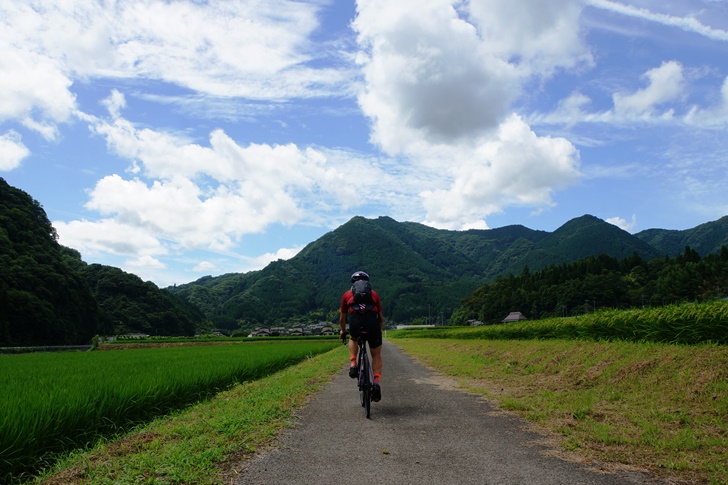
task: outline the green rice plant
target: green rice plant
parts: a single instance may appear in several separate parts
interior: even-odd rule
[[[532,320],[477,327],[439,327],[432,329],[417,329],[389,332],[388,336],[394,338],[443,338],[500,340],[549,339],[649,342],[683,344],[715,343],[723,345],[728,344],[728,301],[720,300],[702,303],[671,305],[662,307],[627,310],[603,310],[588,314],[573,317]]]
[[[32,472],[50,463],[56,453],[92,444],[98,438],[122,432],[140,423],[206,398],[236,383],[258,379],[309,357],[332,349],[335,343],[310,341],[288,342],[265,342],[248,344],[136,349],[103,352],[45,353],[0,356],[0,481],[4,482],[23,474]]]

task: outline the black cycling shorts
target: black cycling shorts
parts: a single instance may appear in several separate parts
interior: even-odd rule
[[[358,312],[351,312],[347,313],[347,319],[349,326],[349,332],[352,338],[358,339],[362,335],[368,343],[370,348],[379,348],[382,344],[382,333],[379,318],[379,312],[366,311],[362,313]]]

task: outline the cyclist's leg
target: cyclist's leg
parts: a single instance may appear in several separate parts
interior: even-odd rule
[[[373,374],[381,375],[382,369],[381,344],[379,347],[373,348],[370,347],[371,355],[371,361]]]
[[[351,336],[348,342],[348,348],[350,356],[352,356],[356,357],[358,353],[358,338]]]
[[[378,317],[375,313],[375,317],[369,320],[368,323],[369,328],[368,341],[371,352],[372,360],[372,370],[374,375],[381,375],[382,369],[382,361],[381,352],[383,339],[381,327],[379,323]]]

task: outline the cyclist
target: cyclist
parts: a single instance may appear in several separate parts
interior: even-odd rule
[[[357,361],[358,339],[361,334],[361,327],[365,324],[367,331],[367,340],[371,353],[373,377],[372,398],[373,402],[379,402],[381,398],[380,380],[382,369],[381,347],[382,343],[382,331],[384,324],[381,301],[378,294],[371,289],[372,303],[371,308],[365,312],[364,318],[360,318],[360,315],[355,315],[352,307],[354,303],[354,296],[351,289],[342,295],[340,307],[340,336],[343,340],[346,333],[346,326],[349,322],[349,332],[351,337],[348,344],[350,356],[350,363],[349,376],[356,379],[358,375]],[[357,271],[351,275],[351,283],[361,280],[369,281],[369,275],[362,271]]]

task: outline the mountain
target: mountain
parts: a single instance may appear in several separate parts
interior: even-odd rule
[[[728,243],[728,216],[683,232],[653,229],[632,235],[589,214],[572,220],[551,233],[515,225],[486,230],[448,231],[385,217],[374,219],[356,217],[306,246],[298,255],[288,260],[278,260],[259,271],[202,278],[187,284],[161,290],[151,283],[113,267],[85,264],[77,251],[58,245],[55,232],[38,201],[0,179],[0,345],[21,345],[87,343],[93,334],[135,332],[184,335],[216,328],[233,330],[242,327],[289,322],[337,320],[340,295],[350,286],[349,275],[358,269],[368,272],[383,301],[385,314],[391,322],[447,319],[476,289],[503,276],[517,275],[602,254],[621,260],[637,255],[644,261],[683,253],[695,260],[685,247],[700,256],[715,252]]]
[[[336,320],[340,295],[350,286],[349,275],[358,269],[370,273],[372,285],[382,296],[386,316],[393,321],[402,322],[425,318],[447,318],[463,299],[477,288],[499,276],[521,273],[525,267],[534,270],[603,253],[615,258],[626,258],[636,253],[645,260],[656,258],[661,253],[645,242],[611,224],[592,216],[587,215],[568,222],[552,233],[534,230],[518,225],[486,230],[452,231],[440,230],[412,222],[398,222],[388,217],[373,219],[356,217],[305,247],[298,255],[286,261],[276,261],[260,271],[203,278],[168,290],[199,306],[214,323],[223,328],[279,323],[300,315],[310,314],[314,318]]]
[[[673,257],[683,252],[687,245],[701,255],[719,253],[722,245],[728,246],[728,215],[717,220],[699,225],[692,229],[682,230],[649,229],[635,234],[636,237],[653,247],[661,254]]]
[[[88,344],[95,334],[144,333],[166,335],[192,335],[201,329],[209,328],[208,321],[198,308],[160,289],[151,282],[144,282],[138,277],[113,267],[82,262],[79,251],[58,244],[56,233],[41,205],[25,192],[11,186],[0,177],[0,346],[17,346],[79,344]]]
[[[98,322],[98,308],[88,285],[79,273],[68,265],[57,241],[56,233],[40,204],[26,193],[7,184],[5,180],[0,177],[0,346],[49,345],[88,343],[95,333]]]

